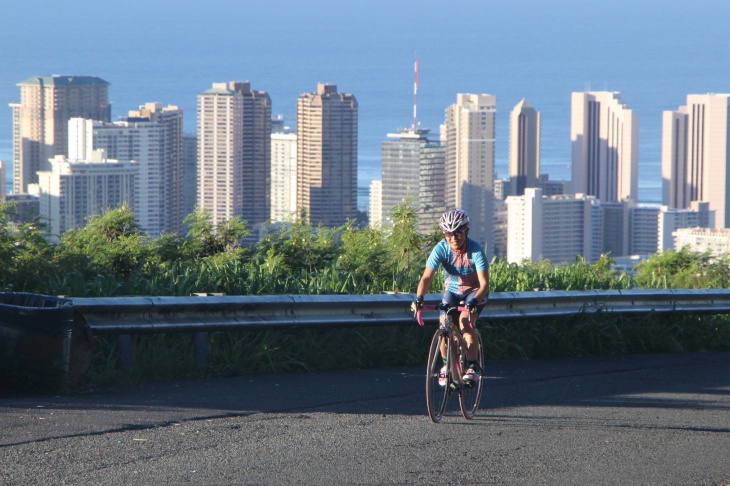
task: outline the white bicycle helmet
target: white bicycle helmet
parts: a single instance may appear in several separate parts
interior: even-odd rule
[[[461,228],[466,228],[469,224],[469,218],[465,211],[458,209],[454,209],[443,214],[440,219],[439,226],[442,231],[449,232],[454,232]]]

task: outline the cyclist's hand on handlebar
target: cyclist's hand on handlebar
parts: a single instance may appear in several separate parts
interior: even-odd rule
[[[412,303],[411,308],[413,311],[417,311],[422,309],[423,307],[424,298],[422,295],[418,295],[414,301]]]
[[[476,312],[477,308],[477,301],[473,297],[466,300],[465,304],[467,308],[468,308],[470,313],[472,313]]]

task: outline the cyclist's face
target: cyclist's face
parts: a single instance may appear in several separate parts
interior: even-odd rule
[[[453,250],[457,250],[461,248],[464,244],[466,240],[466,230],[462,228],[457,230],[453,232],[443,232],[445,238]]]

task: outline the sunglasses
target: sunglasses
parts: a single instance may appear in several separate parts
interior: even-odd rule
[[[465,229],[461,228],[463,229],[457,229],[457,230],[453,232],[445,231],[443,233],[445,237],[450,238],[457,235],[459,236],[463,236],[465,232]]]

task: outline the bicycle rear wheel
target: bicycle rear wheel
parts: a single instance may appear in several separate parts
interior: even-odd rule
[[[474,333],[476,340],[475,344],[478,346],[478,354],[477,359],[479,366],[478,380],[470,386],[462,386],[459,395],[459,402],[462,415],[467,419],[472,419],[480,403],[483,384],[484,360],[484,356],[482,342],[480,333],[475,328]]]
[[[443,386],[439,382],[441,369],[444,364],[441,355],[441,342],[447,337],[445,332],[439,328],[434,335],[432,340],[428,358],[426,373],[426,400],[429,417],[433,423],[439,423],[445,410],[450,390],[449,383],[449,367],[447,367],[447,373],[446,382]],[[451,353],[450,346],[447,346],[447,363],[450,358]]]

